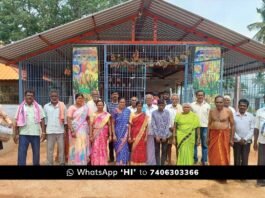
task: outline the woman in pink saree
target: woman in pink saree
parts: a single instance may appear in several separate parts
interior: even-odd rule
[[[111,131],[110,116],[112,116],[108,113],[103,111],[104,106],[104,102],[100,100],[99,99],[96,103],[97,107],[98,110],[91,116],[90,135],[90,140],[92,144],[91,153],[91,165],[108,165],[108,154],[107,152],[108,140],[109,136],[111,142]]]
[[[68,111],[67,116],[69,131],[69,155],[68,164],[73,165],[87,165],[89,162],[90,149],[89,134],[89,121],[88,108],[86,104],[84,102],[84,98],[83,94],[76,94],[75,98],[76,100],[76,104],[69,107]]]

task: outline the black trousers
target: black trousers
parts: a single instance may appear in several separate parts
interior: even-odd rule
[[[260,144],[259,142],[258,147],[258,166],[265,166],[265,144]],[[257,180],[257,184],[260,184],[265,185],[265,178],[263,179],[261,179]]]
[[[233,147],[234,155],[234,165],[238,166],[247,165],[248,165],[248,161],[250,149],[250,145],[251,145],[250,143],[243,145],[239,144],[241,143],[235,142]]]
[[[114,162],[114,146],[113,142],[109,142],[109,158],[110,162]]]
[[[167,157],[167,148],[168,144],[167,141],[163,143],[163,142],[158,143],[157,144],[156,139],[154,139],[155,143],[155,153],[156,161],[156,165],[164,165]]]

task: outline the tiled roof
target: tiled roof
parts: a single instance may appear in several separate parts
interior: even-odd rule
[[[5,65],[0,63],[0,80],[17,80],[19,79],[19,75],[18,68],[17,68],[10,66]]]

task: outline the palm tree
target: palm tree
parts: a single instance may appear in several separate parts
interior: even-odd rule
[[[253,38],[258,41],[263,42],[261,43],[265,43],[265,0],[261,0],[263,1],[263,4],[261,8],[257,8],[257,13],[261,15],[262,21],[260,22],[256,22],[251,24],[247,26],[250,31],[254,30],[258,30],[258,31],[254,36]]]

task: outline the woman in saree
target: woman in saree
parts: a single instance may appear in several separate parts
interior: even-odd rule
[[[130,162],[131,160],[131,165],[142,165],[146,164],[147,157],[146,153],[147,147],[146,149],[147,134],[146,130],[147,130],[148,121],[148,117],[142,110],[143,105],[139,100],[136,104],[137,111],[131,115],[131,133],[130,135],[132,144],[131,157]]]
[[[90,119],[90,140],[92,144],[91,151],[91,165],[108,165],[108,156],[107,149],[108,143],[108,139],[109,137],[111,142],[111,126],[110,119],[111,115],[103,110],[104,106],[104,102],[101,100],[96,101],[97,111],[93,113]]]
[[[85,103],[83,94],[79,93],[74,97],[76,101],[74,105],[70,106],[67,113],[67,117],[69,132],[69,155],[68,164],[73,165],[87,165],[89,162],[90,149],[89,134],[89,119],[88,108],[86,104]]]
[[[176,135],[173,133],[174,136],[176,136],[177,147],[178,154],[177,159],[177,165],[193,165],[194,163],[194,145],[199,143],[200,138],[199,134],[199,129],[200,125],[199,118],[195,113],[191,112],[191,108],[190,104],[183,104],[183,112],[179,114],[176,115],[175,121],[176,127],[175,126],[176,131]],[[197,132],[198,136],[197,140],[195,142],[195,132]]]
[[[129,160],[129,149],[128,140],[130,132],[130,125],[129,120],[130,122],[130,116],[131,112],[130,111],[126,106],[126,101],[124,98],[120,98],[119,101],[118,106],[119,107],[114,110],[113,114],[112,125],[114,130],[113,132],[113,136],[114,146],[116,154],[116,164],[119,165],[127,165]]]

